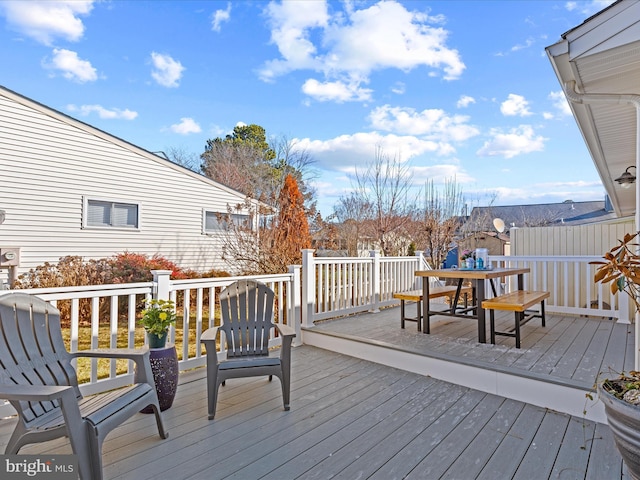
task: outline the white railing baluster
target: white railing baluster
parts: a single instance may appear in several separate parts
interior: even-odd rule
[[[119,296],[111,296],[110,299],[110,348],[117,348],[118,332],[118,304]],[[117,361],[114,359],[109,360],[110,364],[110,369],[109,378],[115,378],[117,374]]]
[[[70,352],[74,353],[78,351],[79,335],[79,299],[74,297],[71,301],[71,312],[70,319],[71,323],[70,334]]]
[[[195,342],[195,355],[196,359],[201,357],[201,351],[200,338],[203,331],[203,294],[204,296],[203,288],[198,288],[196,292],[196,319]]]
[[[95,349],[99,347],[99,297],[93,297],[91,303],[92,304],[91,311],[91,349]],[[93,383],[97,382],[98,378],[97,365],[98,367],[98,359],[92,358],[90,362],[91,364],[91,382]]]

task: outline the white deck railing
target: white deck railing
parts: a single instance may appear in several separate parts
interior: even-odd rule
[[[86,348],[137,348],[147,343],[146,337],[136,323],[145,300],[152,298],[172,299],[176,304],[182,335],[178,339],[176,327],[170,329],[170,342],[176,345],[181,370],[198,367],[205,364],[206,357],[200,344],[200,337],[203,331],[214,325],[214,320],[220,316],[216,298],[221,289],[240,278],[251,278],[263,282],[276,292],[276,321],[291,325],[296,329],[297,335],[294,342],[301,343],[300,322],[294,320],[300,317],[300,266],[293,266],[287,274],[176,280],[170,280],[170,271],[154,271],[154,281],[141,283],[28,289],[19,290],[25,293],[34,294],[55,305],[65,300],[69,305],[69,331],[68,348],[70,352],[80,351],[80,328],[89,328],[90,344]],[[131,383],[134,372],[132,361],[119,371],[115,360],[109,360],[109,375],[105,378],[98,378],[98,360],[91,360],[90,378],[80,386],[84,395],[104,391]],[[280,345],[280,338],[275,337],[270,340],[270,346]],[[108,342],[104,341],[104,329],[108,329]],[[85,317],[81,318],[81,301],[84,307]]]
[[[399,303],[392,296],[394,292],[411,290],[421,288],[421,280],[415,276],[415,271],[429,268],[421,252],[412,257],[383,257],[377,252],[372,251],[370,257],[315,257],[313,249],[303,250],[302,283],[302,300],[303,304],[302,321],[303,326],[312,326],[315,321],[343,316],[366,311],[376,311],[382,307]]]
[[[312,327],[315,321],[375,310],[399,303],[391,297],[394,292],[421,288],[421,279],[415,276],[415,271],[429,268],[421,254],[411,257],[381,257],[377,252],[368,257],[315,257],[312,250],[304,250],[302,267],[292,266],[287,274],[178,280],[169,280],[169,271],[156,271],[153,282],[126,284],[30,289],[21,291],[36,295],[55,304],[65,300],[68,305],[70,320],[68,347],[73,353],[82,348],[115,347],[138,347],[147,341],[135,325],[145,298],[174,299],[178,311],[183,312],[178,329],[171,328],[170,341],[176,344],[181,370],[203,366],[205,361],[199,337],[219,316],[215,300],[221,289],[239,278],[253,278],[264,282],[277,293],[277,320],[293,326],[297,331],[296,344],[301,342],[301,325]],[[526,257],[490,256],[490,263],[495,267],[528,267],[532,271],[525,276],[525,288],[551,291],[551,296],[547,302],[547,311],[561,314],[594,315],[615,318],[625,322],[630,321],[630,304],[610,294],[609,286],[595,285],[592,278],[597,267],[589,263],[602,258],[579,256],[557,257]],[[97,362],[92,360],[90,378],[80,388],[86,395],[130,383],[133,371],[130,363],[125,373],[118,373],[115,361],[110,363],[108,377],[98,378]],[[515,277],[509,277],[504,283],[496,282],[499,293],[515,289]],[[80,328],[90,328],[90,341],[87,347],[81,345]],[[99,332],[108,329],[108,344],[99,341]],[[278,345],[280,339],[272,338],[272,345]],[[177,330],[182,331],[182,337],[176,336]]]
[[[626,323],[631,321],[631,312],[629,300],[626,295],[621,297],[611,294],[610,285],[594,284],[594,275],[598,266],[590,263],[603,259],[597,256],[490,256],[490,263],[495,267],[526,267],[530,268],[530,273],[524,276],[524,288],[531,290],[543,290],[548,291],[552,294],[546,302],[547,311],[552,313],[599,316],[614,318]],[[510,291],[516,288],[516,277],[509,277],[507,283],[501,283],[500,287],[505,291]],[[490,288],[485,290],[490,293]]]

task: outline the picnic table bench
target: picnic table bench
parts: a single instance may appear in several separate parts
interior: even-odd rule
[[[520,348],[521,340],[520,327],[529,321],[534,318],[540,318],[542,326],[545,327],[545,311],[544,302],[551,294],[546,291],[534,291],[519,290],[482,301],[482,308],[486,310],[490,310],[490,333],[491,343],[495,344],[495,335],[515,337],[516,341],[516,348]],[[494,310],[512,311],[515,312],[515,323],[513,328],[506,331],[496,331],[495,326],[495,321]],[[530,307],[540,302],[540,311],[530,311]]]
[[[423,291],[422,289],[393,293],[393,298],[401,300],[401,328],[405,329],[405,321],[413,321],[417,322],[417,327],[418,331],[422,331],[422,309]],[[448,286],[431,287],[429,291],[429,299],[448,297],[452,304],[455,300],[458,287],[454,285]],[[416,317],[407,317],[405,301],[417,302],[417,313]],[[466,308],[468,305],[468,297],[472,292],[472,287],[462,286],[458,294],[458,298],[463,294]]]

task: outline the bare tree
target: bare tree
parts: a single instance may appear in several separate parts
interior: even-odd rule
[[[183,146],[175,146],[167,148],[167,152],[164,156],[175,163],[195,172],[199,172],[200,168],[200,159],[198,155]]]
[[[311,237],[303,203],[304,199],[293,176],[288,174],[278,200],[278,213],[274,215],[265,215],[265,211],[260,212],[256,204],[249,199],[243,204],[229,209],[226,215],[220,219],[225,226],[223,249],[223,259],[245,274],[269,274],[286,272],[289,265],[301,263],[303,249],[311,247]],[[259,219],[258,224],[249,221],[250,218]]]
[[[415,199],[410,198],[411,175],[407,165],[402,163],[397,156],[388,157],[379,146],[375,153],[375,160],[362,172],[356,170],[355,179],[355,197],[366,209],[369,213],[368,217],[363,220],[364,229],[379,245],[385,255],[396,255],[404,252],[410,241],[407,236],[406,228],[412,220],[412,215],[415,208]]]
[[[423,199],[423,209],[417,213],[416,218],[412,231],[414,240],[419,249],[425,250],[428,260],[433,268],[437,268],[443,263],[460,227],[460,217],[464,209],[464,198],[461,190],[454,179],[445,182],[444,188],[440,190],[435,188],[432,180],[425,185]]]
[[[348,256],[358,256],[359,243],[362,239],[363,233],[365,229],[365,223],[369,221],[372,217],[372,212],[371,205],[362,201],[353,191],[350,195],[341,197],[334,207],[334,211],[328,220],[335,221],[335,226],[341,246],[345,248]]]

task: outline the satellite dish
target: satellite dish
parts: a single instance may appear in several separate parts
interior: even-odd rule
[[[496,218],[493,220],[493,224],[495,228],[499,233],[503,233],[505,229],[505,222],[500,218]]]

